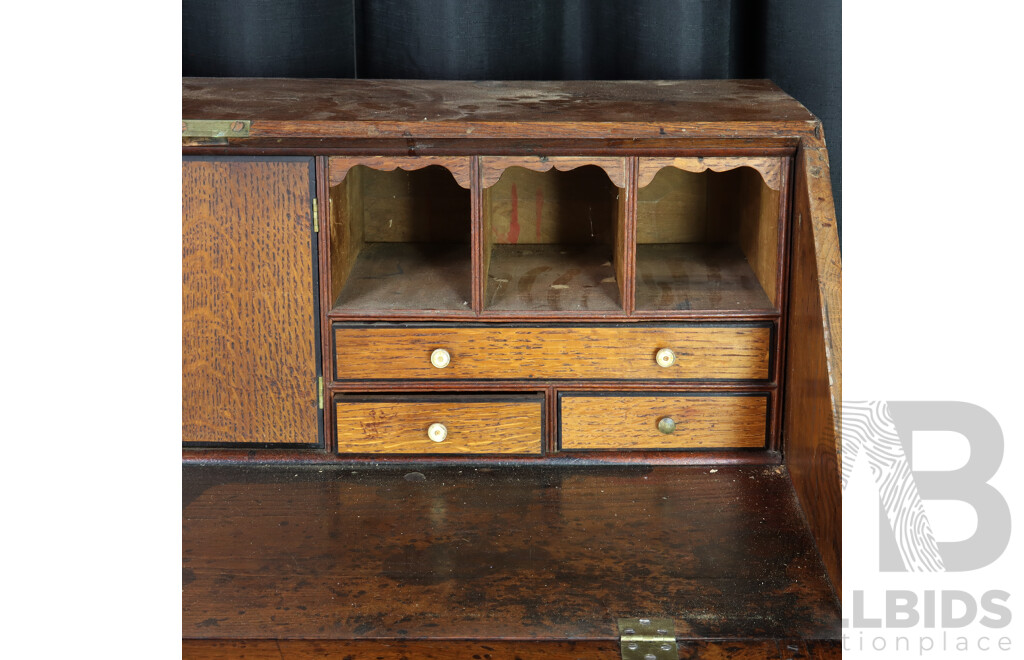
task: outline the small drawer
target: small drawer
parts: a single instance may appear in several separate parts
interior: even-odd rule
[[[766,380],[770,378],[772,324],[763,323],[669,325],[497,326],[335,325],[335,373],[338,380],[481,379],[559,380],[564,379],[721,380]]]
[[[624,393],[602,394],[563,393],[559,395],[560,449],[565,450],[649,450],[759,448],[766,445],[768,393],[635,395]]]
[[[544,419],[542,395],[489,396],[483,395],[340,395],[335,398],[338,453],[415,454],[540,454],[542,450]]]

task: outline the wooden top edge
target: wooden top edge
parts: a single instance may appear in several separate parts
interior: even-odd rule
[[[462,81],[244,78],[182,78],[182,117],[188,120],[251,120],[251,137],[504,137],[553,136],[584,137],[596,129],[606,135],[652,137],[716,134],[804,133],[819,122],[808,110],[769,80],[588,81]]]

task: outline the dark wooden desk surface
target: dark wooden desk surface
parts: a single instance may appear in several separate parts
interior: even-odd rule
[[[487,640],[616,642],[618,617],[671,617],[679,640],[708,641],[837,640],[840,609],[783,467],[683,468],[458,468],[216,467],[184,466],[183,551],[183,637],[229,640]]]

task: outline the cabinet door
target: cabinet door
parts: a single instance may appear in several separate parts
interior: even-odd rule
[[[322,436],[317,387],[319,369],[316,291],[316,244],[312,223],[314,172],[311,158],[185,158],[182,163],[183,215],[182,439],[186,445],[275,446],[318,445]]]

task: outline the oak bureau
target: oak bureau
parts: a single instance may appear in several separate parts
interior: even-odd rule
[[[182,441],[186,469],[305,466],[426,479],[437,469],[456,475],[491,470],[599,470],[602,479],[676,475],[713,484],[717,470],[747,470],[756,484],[782,473],[835,589],[840,583],[839,402],[841,398],[840,262],[825,143],[818,119],[769,81],[488,82],[245,79],[183,80],[183,406]],[[189,638],[189,608],[211,614],[186,598],[185,638]],[[369,637],[342,627],[337,639]]]

